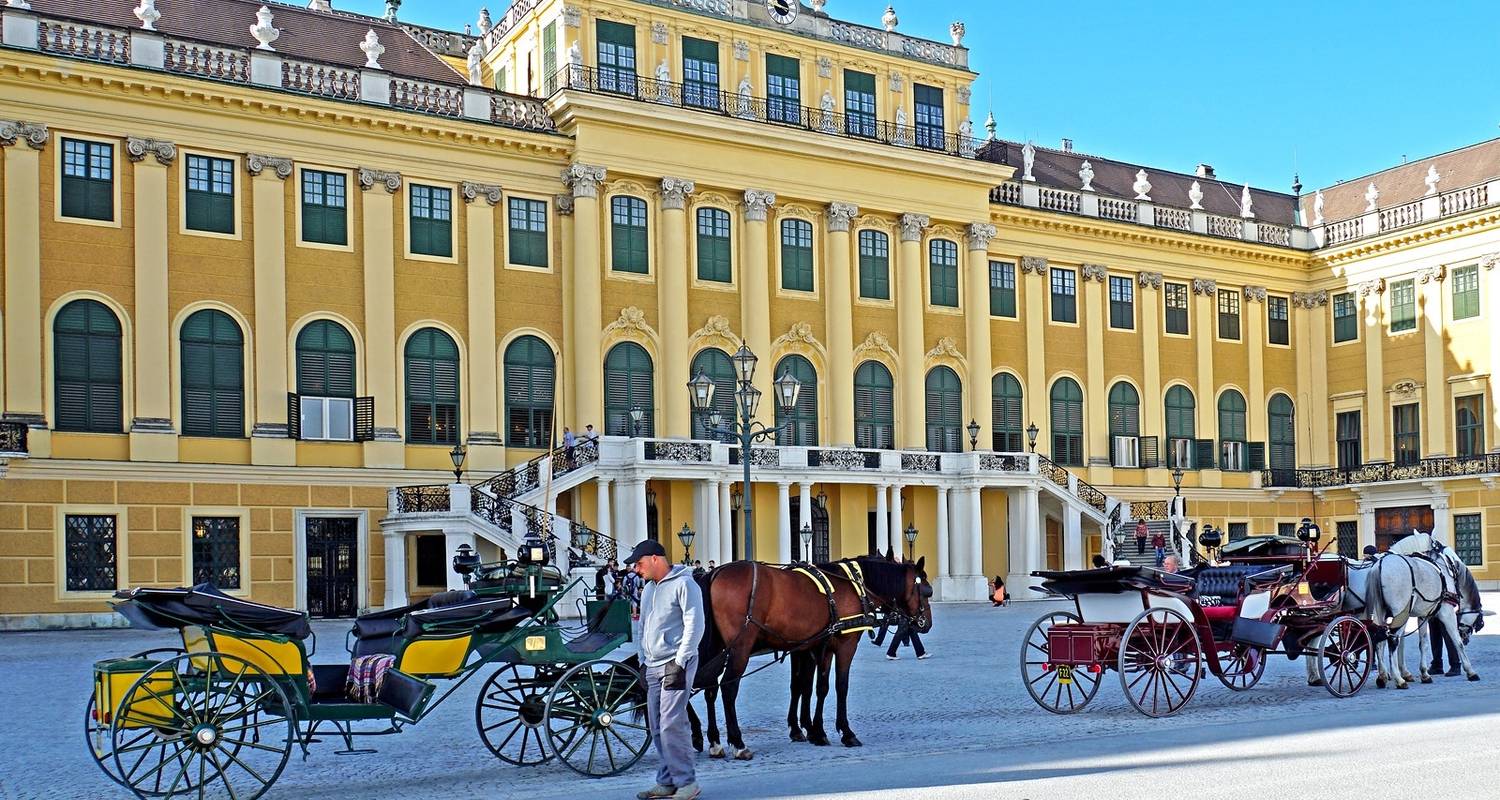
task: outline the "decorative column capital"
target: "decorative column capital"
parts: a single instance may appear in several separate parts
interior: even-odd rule
[[[574,197],[570,194],[559,194],[554,196],[554,199],[557,213],[564,216],[571,216],[574,211]]]
[[[1384,279],[1375,279],[1357,284],[1357,290],[1360,297],[1365,297],[1371,294],[1382,294],[1385,289]]]
[[[847,232],[851,229],[852,219],[860,213],[857,205],[851,203],[835,201],[830,203],[827,210],[827,227],[830,232]]]
[[[898,222],[900,229],[900,237],[902,242],[913,241],[920,241],[923,231],[930,226],[930,217],[926,214],[906,213],[901,215]]]
[[[763,222],[767,220],[769,208],[777,202],[775,193],[767,190],[747,189],[743,194],[743,200],[745,208],[745,216],[747,220]]]
[[[29,147],[39,150],[43,149],[49,137],[49,130],[45,124],[20,121],[0,121],[0,146],[7,146],[14,145],[19,139],[24,141]]]
[[[1137,281],[1140,287],[1160,290],[1164,278],[1160,272],[1140,272]]]
[[[672,210],[684,210],[686,205],[687,197],[695,192],[696,187],[694,181],[673,177],[663,177],[660,182],[660,190],[663,209]]]
[[[1480,260],[1480,265],[1487,270],[1492,270],[1500,260],[1500,252],[1483,255]]]
[[[125,151],[128,158],[133,162],[141,162],[149,153],[161,166],[170,166],[175,159],[177,152],[175,144],[171,142],[140,137],[127,137]]]
[[[1267,295],[1267,288],[1263,286],[1246,285],[1243,289],[1243,295],[1246,300],[1262,303],[1265,302]]]
[[[464,181],[461,185],[461,195],[466,205],[483,196],[490,206],[498,205],[502,198],[502,187],[498,185]]]
[[[1439,265],[1434,267],[1424,270],[1419,274],[1419,282],[1425,284],[1431,282],[1442,282],[1446,276],[1446,266]]]
[[[1106,266],[1101,264],[1082,264],[1081,269],[1082,278],[1085,282],[1092,281],[1097,281],[1102,283],[1106,281],[1108,271]]]
[[[359,167],[358,172],[359,182],[362,190],[369,190],[379,183],[383,184],[387,192],[392,194],[401,188],[403,178],[399,172],[389,171],[384,171],[366,167]]]
[[[1292,303],[1297,307],[1310,310],[1316,308],[1325,306],[1327,304],[1328,296],[1327,290],[1319,290],[1312,292],[1295,292],[1292,296]]]
[[[293,169],[293,161],[288,158],[252,153],[245,153],[245,161],[247,172],[254,177],[260,175],[264,169],[271,168],[276,177],[283,180],[291,176]]]
[[[1037,256],[1022,256],[1020,260],[1020,266],[1023,274],[1035,274],[1045,276],[1048,266],[1048,258]]]
[[[606,168],[602,166],[592,165],[581,163],[573,163],[565,170],[562,177],[564,184],[570,188],[574,198],[596,198],[598,194],[598,189],[605,179],[606,175]]]
[[[1194,278],[1191,285],[1193,293],[1200,296],[1214,296],[1217,291],[1217,282],[1213,279]]]
[[[971,224],[966,228],[965,239],[968,249],[972,251],[986,251],[989,244],[997,235],[997,228],[993,224],[976,222]]]

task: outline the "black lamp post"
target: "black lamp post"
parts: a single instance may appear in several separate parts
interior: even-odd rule
[[[966,427],[971,445],[971,450],[977,450],[977,444],[980,428],[976,420],[971,418],[971,420]]]
[[[691,547],[696,535],[694,531],[685,522],[677,535],[684,549],[684,557],[683,564],[692,564],[691,553]]]
[[[466,448],[460,444],[455,444],[449,455],[454,468],[455,482],[456,483],[461,481],[462,469],[463,464],[466,458]]]
[[[914,547],[919,534],[913,523],[909,523],[903,533],[904,538],[908,546],[908,561],[914,561]]]
[[[808,523],[803,525],[800,531],[801,550],[804,562],[811,563],[812,559],[811,553],[813,536],[812,524]]]
[[[737,441],[743,470],[741,501],[731,501],[742,514],[743,557],[747,560],[754,560],[753,497],[751,478],[752,446],[754,442],[767,439],[776,440],[789,423],[772,427],[754,420],[763,393],[752,385],[758,357],[743,343],[731,358],[736,378],[734,412],[735,418],[727,420],[713,410],[712,403],[716,386],[703,372],[688,382],[692,412],[702,416],[711,435],[727,441]],[[800,394],[801,382],[787,371],[772,384],[778,410],[785,416],[795,407]]]
[[[1037,438],[1039,434],[1039,427],[1033,422],[1028,425],[1026,430],[1030,452],[1035,453],[1035,447]]]
[[[1177,496],[1180,496],[1180,489],[1184,473],[1179,464],[1172,470],[1171,475],[1174,487],[1174,491]]]

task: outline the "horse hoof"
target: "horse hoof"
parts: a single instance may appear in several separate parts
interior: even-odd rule
[[[735,752],[734,756],[735,760],[748,761],[753,759],[753,753],[748,747]]]
[[[1433,682],[1431,676],[1424,676],[1420,679],[1420,683],[1425,684],[1430,684]]]
[[[1387,687],[1387,682],[1385,678],[1381,677],[1377,677],[1376,682],[1377,688],[1383,689]]]
[[[826,736],[819,735],[817,736],[809,737],[808,741],[815,746],[829,746],[830,742]]]
[[[862,747],[862,742],[852,735],[848,735],[842,738],[842,743],[846,748]]]
[[[1320,678],[1309,679],[1307,684],[1311,687],[1320,687],[1324,685],[1324,681]]]
[[[790,733],[790,740],[793,742],[803,742],[808,740],[799,730],[792,730]]]
[[[1405,682],[1400,683],[1396,684],[1396,688],[1401,690],[1405,690],[1410,688],[1410,684]]]
[[[712,745],[708,752],[710,758],[717,759],[721,759],[725,757],[725,752],[723,747],[719,745]]]
[[[1476,673],[1467,676],[1467,680],[1471,682],[1476,682],[1480,680],[1480,676]]]

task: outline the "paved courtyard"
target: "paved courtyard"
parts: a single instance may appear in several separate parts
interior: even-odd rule
[[[915,661],[908,650],[894,663],[865,642],[853,668],[851,718],[865,748],[819,747],[788,742],[783,722],[787,698],[786,667],[776,666],[748,679],[740,705],[748,742],[757,753],[752,762],[699,761],[704,798],[838,797],[1039,798],[1142,798],[1178,794],[1215,798],[1312,797],[1327,796],[1491,798],[1500,780],[1500,620],[1475,639],[1469,650],[1485,680],[1473,683],[1450,677],[1403,692],[1368,688],[1345,701],[1304,685],[1302,664],[1273,660],[1262,683],[1248,693],[1232,693],[1210,677],[1182,715],[1164,721],[1144,718],[1126,706],[1113,673],[1090,708],[1072,717],[1052,716],[1031,703],[1017,676],[1018,643],[1025,626],[1056,603],[1021,603],[1005,610],[972,604],[937,606],[930,661]],[[654,755],[623,776],[588,782],[558,764],[519,769],[492,758],[477,739],[472,709],[478,679],[405,734],[372,740],[378,755],[338,756],[326,741],[304,762],[295,752],[270,798],[627,798],[652,781]],[[0,733],[0,798],[102,798],[127,796],[101,775],[85,753],[81,724],[92,661],[170,642],[170,636],[134,630],[0,635],[0,707],[7,711]],[[343,625],[318,625],[321,663],[342,657]],[[1500,595],[1490,593],[1485,605],[1500,608]]]

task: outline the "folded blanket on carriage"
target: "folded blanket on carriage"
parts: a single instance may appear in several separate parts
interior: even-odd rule
[[[351,662],[346,683],[346,694],[353,702],[370,704],[376,702],[386,674],[394,665],[395,657],[386,653],[354,657]]]

